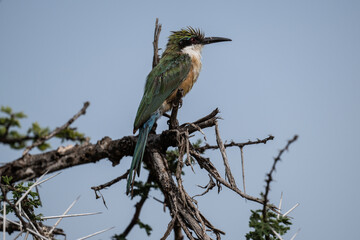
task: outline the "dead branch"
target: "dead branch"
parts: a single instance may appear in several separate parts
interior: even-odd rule
[[[210,179],[208,184],[203,187],[204,186],[196,185],[201,188],[206,189],[203,193],[195,195],[191,198],[193,198],[205,195],[207,193],[215,187],[216,185],[212,178],[210,174],[208,175]]]
[[[247,194],[246,194],[239,189],[237,187],[233,186],[224,179],[221,176],[218,171],[208,158],[206,158],[202,157],[199,153],[193,150],[190,151],[190,152],[192,156],[196,159],[199,164],[200,167],[203,168],[213,177],[220,183],[231,190],[235,192],[242,197],[248,200],[256,202],[263,204],[264,202],[262,199],[251,196]],[[272,205],[273,204],[267,206],[271,209],[276,210],[276,206]]]
[[[268,200],[268,194],[270,190],[270,184],[272,181],[273,180],[272,175],[276,168],[276,165],[281,159],[282,154],[286,151],[288,151],[289,146],[298,139],[298,135],[296,135],[290,140],[289,140],[284,148],[280,150],[278,155],[274,159],[274,161],[270,171],[267,175],[267,179],[265,180],[266,184],[264,196],[263,207],[263,208],[262,212],[264,221],[265,223],[267,219],[266,214],[267,216],[267,210],[268,204],[267,206]]]
[[[158,18],[156,18],[155,28],[154,35],[153,47],[154,51],[153,61],[152,68],[154,68],[159,62],[160,58],[158,52],[159,48],[158,47],[158,43],[161,30],[162,25],[158,23]]]
[[[145,192],[143,194],[139,202],[135,204],[135,208],[136,210],[134,214],[132,219],[127,227],[121,235],[121,236],[125,238],[130,232],[135,225],[137,224],[139,219],[140,213],[145,202],[147,200],[150,189],[151,188],[147,188]],[[146,184],[150,184],[152,182],[151,175],[149,174]]]
[[[120,181],[121,180],[126,179],[129,173],[129,169],[126,173],[106,183],[96,186],[91,187],[95,192],[96,194],[96,191],[99,191],[105,188],[109,187],[114,184]]]
[[[177,128],[179,124],[177,118],[178,109],[181,107],[183,94],[183,90],[181,89],[179,89],[176,94],[176,96],[173,102],[172,103],[172,111],[169,122],[169,129],[173,129]]]
[[[151,166],[151,171],[155,174],[156,181],[159,185],[164,195],[167,196],[166,201],[171,213],[172,217],[178,214],[177,220],[178,220],[182,228],[189,239],[194,239],[194,238],[188,229],[194,231],[198,238],[207,240],[212,239],[205,233],[204,235],[203,228],[200,222],[193,213],[193,210],[184,202],[180,192],[179,188],[174,181],[167,165],[166,160],[162,154],[156,150],[152,150],[148,155],[144,156],[144,160],[146,160],[148,165]]]
[[[226,148],[231,147],[237,147],[242,148],[245,146],[250,145],[261,144],[261,143],[265,144],[269,141],[274,139],[274,136],[271,136],[271,135],[266,138],[262,139],[258,139],[255,141],[250,141],[242,143],[237,143],[233,141],[227,144],[224,144],[225,149]],[[211,149],[216,150],[214,149],[219,149],[219,146],[217,145],[211,145],[207,144],[201,147],[195,149],[200,152],[204,152],[206,150]]]
[[[220,137],[218,126],[218,122],[216,120],[215,125],[216,140],[220,151],[222,156],[225,168],[226,175],[228,179],[231,186],[236,188],[236,185],[235,180],[231,172],[225,148],[223,143]]]
[[[16,222],[10,221],[12,222],[7,221],[6,226],[6,232],[9,234],[13,234],[11,233],[23,231],[20,227],[20,224],[17,220]],[[61,235],[65,236],[64,230],[60,228],[55,228],[53,232],[54,235]],[[44,225],[41,226],[45,229],[45,232],[49,232],[52,227]],[[2,226],[3,224],[3,219],[0,219],[0,225]],[[1,227],[0,231],[2,231],[2,229]]]
[[[86,110],[90,104],[89,102],[85,102],[81,110],[70,119],[62,126],[57,128],[49,134],[40,138],[31,145],[27,147],[26,148],[23,153],[23,157],[24,156],[32,149],[42,144],[46,141],[50,139],[60,132],[68,127],[78,118],[86,113]]]

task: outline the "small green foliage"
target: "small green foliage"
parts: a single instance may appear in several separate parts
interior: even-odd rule
[[[26,118],[28,116],[26,115],[22,112],[17,112],[19,113],[14,113],[15,118],[22,119],[22,118]]]
[[[202,142],[201,138],[200,140],[199,138],[198,141],[197,139],[195,143],[192,143],[193,147],[195,148],[199,148]]]
[[[178,160],[179,154],[179,152],[177,148],[173,150],[168,150],[166,153],[166,158],[168,162],[170,171],[175,174],[176,172]],[[194,143],[192,143],[193,147],[195,148],[199,148],[203,140],[199,139]],[[190,157],[190,160],[192,164],[196,163],[196,162],[193,157]],[[184,175],[184,173],[182,170],[182,175]],[[186,154],[185,157],[187,157]]]
[[[0,111],[6,113],[6,114],[11,115],[12,113],[12,109],[8,106],[1,106],[1,107]]]
[[[78,141],[81,143],[85,141],[86,139],[85,135],[82,133],[76,131],[76,128],[68,128],[64,129],[57,134],[56,135],[57,138],[59,138],[64,142],[65,140]]]
[[[8,144],[11,148],[16,149],[22,149],[27,147],[29,140],[33,143],[40,139],[45,137],[52,132],[48,127],[41,127],[39,123],[36,122],[32,123],[31,127],[27,130],[25,135],[16,130],[14,128],[21,128],[20,119],[28,117],[22,112],[13,112],[11,108],[2,106],[0,112],[4,113],[6,117],[0,117],[0,142],[4,144]],[[84,134],[77,131],[76,132],[76,128],[67,128],[60,131],[55,137],[61,139],[62,142],[66,140],[75,141],[82,143],[87,139]],[[45,142],[36,147],[41,151],[45,151],[51,147],[48,142]]]
[[[127,240],[125,236],[123,234],[117,235],[116,233],[113,237],[112,235],[112,240]]]
[[[175,174],[176,172],[177,165],[179,154],[179,152],[177,148],[173,150],[170,150],[166,151],[166,159],[167,159],[170,171]]]
[[[4,189],[12,194],[12,198],[9,199],[9,200],[11,204],[15,204],[22,196],[34,183],[32,182],[26,182],[28,183],[21,182],[15,185],[11,184],[12,178],[13,177],[3,176],[2,177],[2,181],[4,185]],[[35,215],[34,209],[39,207],[42,206],[39,195],[38,193],[34,191],[30,191],[24,199],[22,200],[21,205],[22,208],[27,214],[31,220],[42,221],[41,216],[42,218],[42,214]],[[7,213],[14,212],[14,209],[10,206],[8,206],[6,210],[7,210]],[[5,197],[1,195],[1,199],[2,201]],[[3,207],[2,205],[0,211],[3,211]]]
[[[158,189],[159,188],[157,184],[152,182],[150,183],[144,183],[141,181],[136,181],[134,182],[133,197],[138,196],[143,197],[147,197],[149,192],[151,188],[156,189]]]
[[[267,221],[265,222],[262,214],[262,210],[257,210],[255,211],[251,210],[252,213],[250,217],[249,227],[255,229],[246,234],[246,239],[248,240],[252,239],[253,240],[266,240],[265,236],[269,236],[269,239],[273,240],[278,239],[273,232],[271,228],[275,230],[275,231],[282,236],[290,229],[291,222],[289,218],[280,216],[278,219],[276,214],[269,209],[266,214]]]
[[[140,228],[140,229],[144,229],[145,230],[147,235],[150,236],[151,234],[152,229],[151,226],[147,225],[149,224],[144,224],[144,223],[140,221],[140,220],[139,218],[137,223]]]
[[[29,133],[33,133],[34,137],[37,138],[38,138],[48,135],[50,132],[49,128],[44,128],[40,127],[40,125],[36,122],[33,123],[31,128],[29,128],[28,133],[29,135]]]
[[[1,126],[0,126],[0,136],[1,136],[5,135],[6,131],[6,128]],[[0,120],[1,121],[1,118]],[[0,124],[1,125],[1,123]]]
[[[139,218],[136,223],[139,227],[140,229],[144,229],[148,237],[149,236],[151,235],[152,227],[150,225],[143,223]],[[112,236],[112,240],[126,240],[127,238],[123,234],[117,235],[119,234],[114,234],[116,235]]]

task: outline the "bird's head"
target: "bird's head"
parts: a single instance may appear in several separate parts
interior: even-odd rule
[[[219,42],[228,41],[232,41],[232,40],[228,38],[218,37],[205,37],[203,32],[201,30],[192,28],[193,27],[188,27],[184,29],[182,29],[179,31],[173,31],[169,38],[165,52],[173,51],[177,52],[180,51],[185,48],[194,45],[200,45],[202,46],[208,44]]]

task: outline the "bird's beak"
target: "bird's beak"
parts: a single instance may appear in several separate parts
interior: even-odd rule
[[[232,40],[228,38],[218,37],[205,37],[203,40],[202,44],[204,45],[214,43],[226,41],[232,41]]]

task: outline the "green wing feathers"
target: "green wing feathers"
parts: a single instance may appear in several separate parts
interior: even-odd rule
[[[188,74],[190,70],[191,66],[191,58],[186,54],[181,55],[177,54],[175,55],[166,55],[162,57],[159,63],[150,73],[147,77],[145,87],[144,94],[139,106],[134,124],[134,133],[144,123],[148,120],[152,113],[154,113],[171,94],[177,89]]]

